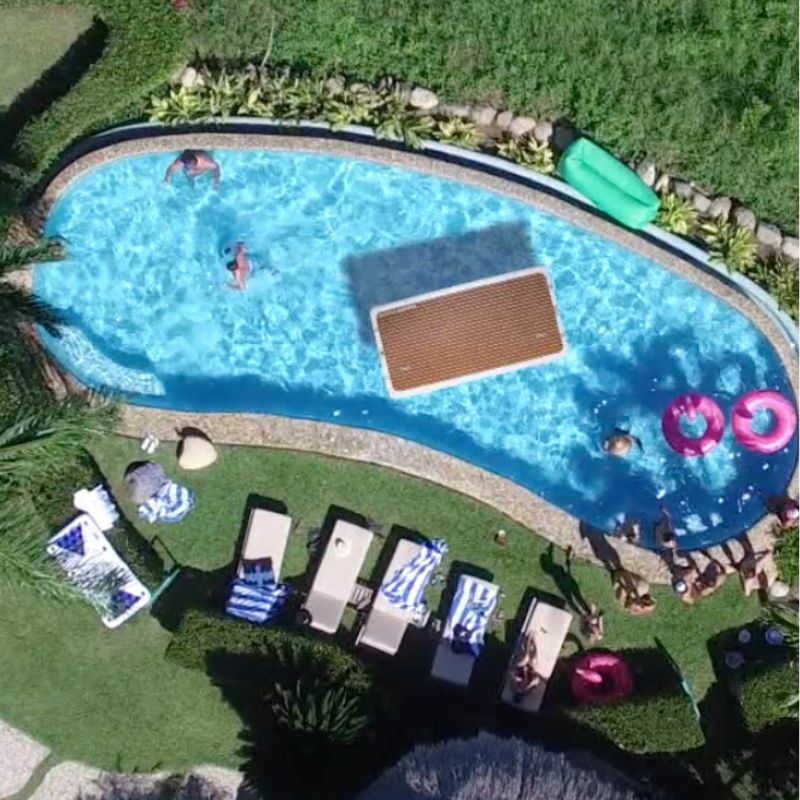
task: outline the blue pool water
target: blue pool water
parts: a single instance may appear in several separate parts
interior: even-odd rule
[[[763,514],[763,498],[786,487],[797,455],[795,443],[768,457],[738,447],[728,426],[721,445],[706,457],[686,460],[669,449],[659,429],[663,409],[673,397],[690,389],[713,395],[727,416],[739,393],[768,386],[793,397],[786,374],[769,342],[747,319],[711,295],[644,258],[547,213],[482,190],[406,170],[355,160],[296,153],[217,151],[224,180],[218,193],[204,179],[193,185],[181,175],[167,188],[158,184],[172,156],[155,153],[112,162],[83,175],[60,199],[47,222],[47,233],[66,239],[69,260],[35,269],[35,292],[63,311],[70,324],[61,340],[45,339],[55,356],[84,382],[121,391],[135,402],[186,410],[271,412],[387,431],[443,450],[518,482],[595,527],[608,529],[627,514],[653,521],[663,503],[671,512],[684,547],[696,547],[736,535]],[[389,400],[368,320],[373,305],[533,265],[547,267],[569,353],[551,363],[407,399]],[[256,267],[245,293],[227,290],[223,248],[237,239],[246,241]],[[644,449],[623,460],[603,455],[599,442],[617,425],[640,436]]]

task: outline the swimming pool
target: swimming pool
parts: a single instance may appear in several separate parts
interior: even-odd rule
[[[737,446],[727,425],[721,445],[702,459],[685,459],[669,449],[661,434],[661,415],[669,400],[690,389],[712,395],[727,413],[743,391],[769,387],[793,397],[785,369],[765,336],[746,318],[714,296],[646,258],[564,220],[501,195],[415,171],[355,159],[296,152],[218,150],[224,180],[218,192],[204,179],[193,184],[179,175],[168,188],[158,184],[173,154],[154,153],[116,160],[87,172],[70,186],[51,211],[45,231],[66,239],[68,262],[38,266],[34,276],[35,291],[62,311],[70,324],[61,340],[42,336],[59,361],[87,384],[121,391],[132,402],[181,410],[269,412],[385,431],[442,450],[515,481],[596,528],[608,529],[627,514],[653,520],[662,504],[671,511],[684,547],[698,547],[738,534],[763,514],[763,497],[785,489],[797,457],[795,442],[768,457]],[[389,399],[369,324],[371,306],[535,265],[547,267],[568,351],[564,357],[546,364],[405,399]],[[255,268],[245,293],[228,290],[223,249],[239,238],[247,243]],[[603,455],[599,442],[617,425],[640,436],[644,449],[623,460]]]

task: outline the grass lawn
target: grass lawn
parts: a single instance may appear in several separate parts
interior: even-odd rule
[[[10,8],[0,9],[0,110],[10,105],[18,94],[33,84],[43,72],[57,62],[77,37],[87,29],[91,22],[91,15],[86,9],[55,7]]]
[[[80,605],[56,605],[21,593],[4,600],[0,621],[1,638],[7,645],[0,648],[0,716],[43,740],[62,757],[77,758],[106,768],[149,769],[159,763],[171,768],[201,762],[237,764],[239,722],[203,672],[182,669],[162,659],[170,634],[145,613],[116,631],[105,631],[94,611]],[[180,525],[139,527],[148,535],[158,532],[180,562],[210,571],[231,564],[247,496],[253,492],[284,502],[297,524],[284,563],[285,576],[297,576],[305,572],[307,532],[321,523],[331,505],[341,506],[380,523],[382,533],[398,525],[448,539],[450,551],[445,567],[460,561],[489,571],[505,593],[501,606],[505,619],[493,633],[502,640],[513,635],[510,624],[528,587],[555,593],[554,582],[539,563],[547,543],[490,508],[432,484],[368,465],[291,452],[241,448],[222,449],[217,464],[201,473],[177,473],[172,449],[164,446],[157,456],[169,473],[197,491],[196,510]],[[713,633],[753,618],[758,612],[757,600],[744,598],[734,580],[708,601],[685,610],[666,590],[656,590],[658,609],[651,617],[634,618],[614,608],[607,574],[597,567],[576,563],[573,571],[586,597],[599,603],[606,613],[606,644],[611,647],[652,646],[654,634],[663,640],[701,696],[713,680],[705,643]],[[136,442],[114,437],[93,446],[93,453],[121,501],[120,481],[126,464],[143,457]],[[382,542],[376,539],[363,575],[369,578]],[[493,533],[502,526],[509,534],[505,549],[493,543]],[[132,508],[121,503],[133,520]]]

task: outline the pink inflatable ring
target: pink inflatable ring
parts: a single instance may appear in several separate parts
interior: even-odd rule
[[[571,687],[573,694],[578,701],[589,704],[601,704],[617,701],[631,694],[634,688],[632,675],[626,662],[619,656],[612,653],[597,652],[585,655],[575,663],[571,679]]]
[[[725,421],[723,413],[718,404],[710,397],[693,393],[688,393],[675,399],[667,406],[662,417],[662,431],[667,442],[673,450],[686,457],[694,457],[709,454],[719,443],[723,434]],[[699,413],[705,418],[708,427],[700,437],[688,437],[680,430],[680,419],[685,413],[692,422]]]
[[[769,390],[756,390],[743,395],[737,400],[732,413],[732,427],[735,437],[742,446],[752,451],[763,453],[774,453],[786,446],[794,435],[797,423],[797,416],[793,404],[785,397],[777,392]],[[753,430],[753,420],[756,412],[762,409],[766,409],[773,413],[774,423],[770,431],[766,433],[758,433]]]

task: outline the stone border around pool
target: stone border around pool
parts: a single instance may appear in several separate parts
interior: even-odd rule
[[[797,398],[798,394],[797,360],[784,331],[758,305],[717,277],[641,236],[543,190],[488,172],[397,147],[321,136],[319,130],[303,135],[274,132],[274,126],[265,132],[216,132],[159,134],[103,144],[67,164],[50,182],[32,210],[34,223],[41,226],[58,197],[82,174],[109,161],[133,155],[193,148],[267,149],[282,151],[301,151],[369,160],[398,167],[420,171],[492,191],[555,214],[583,228],[618,243],[662,265],[722,299],[745,316],[765,334],[778,353]],[[206,431],[217,443],[271,447],[312,452],[373,463],[437,483],[492,506],[562,547],[572,546],[577,556],[600,562],[579,530],[579,521],[518,484],[456,458],[396,436],[321,422],[257,414],[192,414],[126,404],[123,408],[121,433],[136,437],[148,429],[164,440],[176,439],[175,429],[192,424]],[[668,582],[669,576],[663,560],[655,553],[614,540],[622,564],[656,582]],[[769,545],[772,521],[765,516],[747,532],[757,549]],[[797,484],[798,470],[796,465],[790,485]]]

